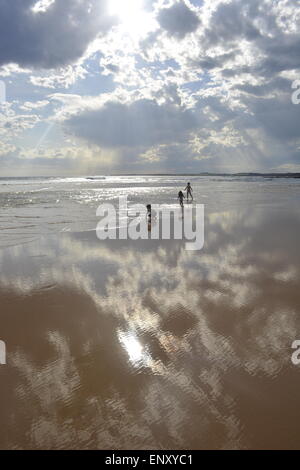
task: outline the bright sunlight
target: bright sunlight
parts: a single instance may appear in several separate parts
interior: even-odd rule
[[[128,34],[133,37],[139,37],[151,30],[153,25],[154,21],[149,13],[144,10],[144,0],[109,0],[109,4],[110,14],[118,17],[120,21],[120,27],[122,31]]]

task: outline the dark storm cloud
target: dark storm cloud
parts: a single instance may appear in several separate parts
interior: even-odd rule
[[[72,117],[66,121],[66,125],[69,130],[78,137],[83,138],[100,146],[110,148],[127,147],[150,146],[165,143],[170,143],[184,140],[189,132],[197,127],[197,121],[193,112],[185,111],[174,105],[168,104],[160,106],[154,101],[145,99],[128,104],[123,104],[115,102],[108,102],[105,106],[98,110],[86,111]]]
[[[200,20],[196,14],[186,6],[186,4],[181,1],[168,8],[163,8],[159,13],[157,18],[159,23],[161,27],[167,31],[171,36],[175,36],[179,38],[183,38],[185,36],[189,33],[196,31],[196,30],[200,24]]]
[[[107,0],[57,0],[44,12],[35,13],[31,10],[37,2],[33,0],[0,0],[0,65],[11,63],[16,63],[20,66],[42,68],[54,68],[66,65],[75,61],[83,55],[90,42],[102,31],[106,31],[110,25],[110,21],[105,13]]]

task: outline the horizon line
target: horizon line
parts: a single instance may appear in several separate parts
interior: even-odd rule
[[[86,178],[106,177],[113,176],[272,176],[276,177],[281,176],[296,176],[300,177],[300,172],[234,172],[235,173],[228,172],[200,172],[196,173],[114,173],[92,174],[88,174],[76,175],[72,174],[64,175],[29,175],[15,176],[11,175],[1,176],[0,174],[0,179],[3,178],[81,178],[79,177]]]

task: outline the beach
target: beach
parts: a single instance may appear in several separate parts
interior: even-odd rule
[[[1,399],[0,404],[0,449],[295,449],[299,447],[300,367],[292,363],[292,343],[300,338],[300,294],[299,290],[300,268],[299,235],[300,231],[300,179],[212,176],[193,177],[175,176],[113,176],[93,178],[0,179],[0,194],[2,205],[0,241],[0,339],[6,343],[8,364],[0,366]],[[117,203],[118,196],[127,195],[130,203],[177,205],[178,188],[183,190],[187,181],[191,181],[195,202],[205,206],[205,240],[203,249],[192,252],[186,250],[184,240],[99,240],[96,236],[97,208],[100,203]]]

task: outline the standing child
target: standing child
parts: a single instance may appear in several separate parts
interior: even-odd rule
[[[187,184],[187,188],[186,186],[185,191],[187,191],[187,202],[189,199],[189,195],[191,198],[193,202],[193,197],[192,192],[193,192],[190,182],[188,182]]]

